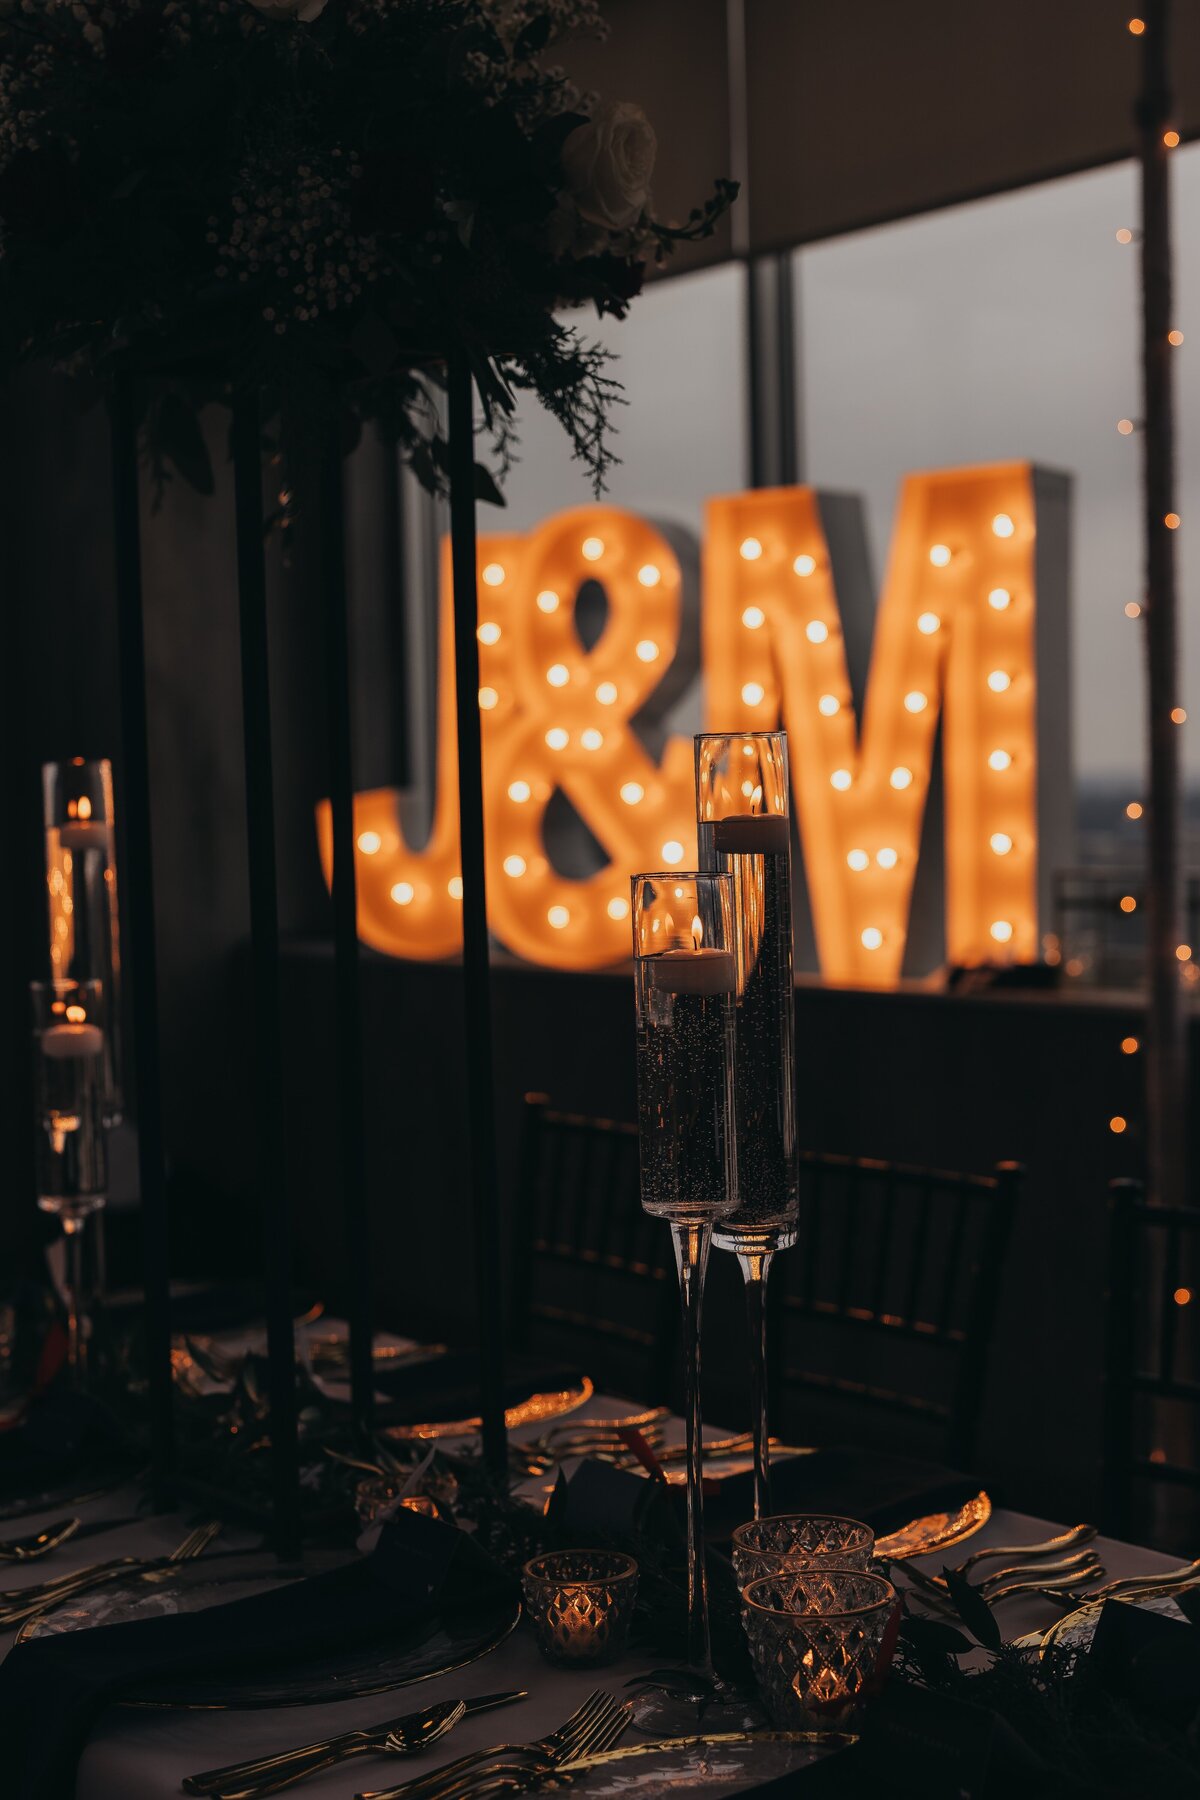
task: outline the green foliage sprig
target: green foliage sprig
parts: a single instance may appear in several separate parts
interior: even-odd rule
[[[597,0],[4,0],[0,7],[0,361],[40,358],[93,378],[124,370],[162,377],[145,424],[157,471],[211,487],[211,467],[194,415],[204,402],[250,386],[265,395],[267,413],[320,414],[334,386],[361,420],[375,419],[430,489],[444,487],[448,452],[436,402],[439,366],[451,352],[469,357],[503,474],[517,393],[528,390],[556,417],[598,488],[612,462],[611,411],[618,394],[605,353],[560,316],[574,304],[623,317],[650,261],[665,259],[679,242],[710,235],[737,188],[723,180],[681,226],[655,219],[651,194],[655,134],[637,107],[581,95],[550,56],[575,33],[602,31]]]

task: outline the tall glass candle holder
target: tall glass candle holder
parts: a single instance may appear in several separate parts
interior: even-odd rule
[[[86,1342],[84,1327],[83,1234],[87,1220],[105,1205],[107,1197],[107,1153],[105,1111],[105,1041],[100,1021],[104,1015],[102,988],[98,982],[34,982],[31,989],[37,1123],[37,1204],[41,1210],[58,1218],[67,1246],[68,1365],[73,1379],[81,1380],[85,1372]]]
[[[734,1009],[737,980],[731,880],[725,873],[636,874],[631,882],[636,1001],[638,1114],[642,1208],[669,1223],[672,1231],[682,1304],[687,1465],[688,1663],[697,1676],[712,1682],[703,1539],[701,1477],[700,1334],[703,1287],[713,1223],[733,1210],[737,1195],[734,1123]]]
[[[726,873],[732,881],[738,985],[735,1019],[737,1070],[736,1128],[739,1199],[737,1210],[719,1221],[712,1240],[717,1247],[737,1255],[744,1279],[753,1388],[755,1518],[771,1513],[767,1403],[766,1286],[773,1255],[795,1243],[798,1217],[789,789],[786,733],[701,734],[694,739],[699,857],[704,870]]]
[[[105,1039],[105,1122],[118,1124],[123,1114],[120,1013],[121,971],[112,775],[110,761],[76,758],[43,765],[43,796],[50,945],[50,974],[57,981],[99,982],[105,1011],[100,1023]]]

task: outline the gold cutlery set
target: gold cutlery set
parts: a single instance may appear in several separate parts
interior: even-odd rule
[[[315,1774],[362,1754],[407,1756],[428,1748],[454,1729],[464,1717],[509,1704],[527,1697],[524,1689],[462,1700],[447,1700],[370,1727],[357,1729],[265,1757],[250,1759],[186,1777],[181,1785],[188,1794],[207,1796],[209,1800],[261,1800]]]
[[[686,1460],[686,1444],[682,1441],[667,1443],[666,1426],[672,1415],[667,1407],[658,1407],[627,1417],[603,1420],[573,1420],[555,1426],[534,1439],[510,1445],[510,1463],[515,1473],[529,1480],[541,1477],[566,1460],[587,1458],[606,1461],[631,1471],[641,1466],[639,1455],[622,1433],[636,1432],[661,1469],[682,1468]],[[753,1454],[753,1433],[745,1432],[721,1439],[707,1438],[704,1444],[705,1461],[722,1461]],[[771,1451],[776,1458],[804,1454],[804,1450],[771,1439]]]
[[[447,1701],[384,1723],[286,1751],[186,1777],[181,1785],[187,1793],[211,1800],[261,1800],[357,1755],[406,1756],[425,1750],[453,1730],[463,1718],[526,1698],[524,1691]],[[388,1788],[364,1791],[354,1800],[467,1800],[498,1787],[525,1787],[615,1746],[629,1722],[628,1707],[610,1695],[595,1689],[558,1730],[532,1742],[503,1744],[466,1755],[439,1769]]]
[[[221,1522],[214,1521],[194,1528],[169,1555],[150,1559],[132,1556],[125,1556],[87,1566],[34,1585],[0,1591],[0,1628],[24,1624],[82,1594],[117,1581],[137,1579],[152,1583],[165,1579],[180,1564],[201,1556],[221,1530]]]
[[[1091,1543],[1098,1533],[1095,1526],[1082,1524],[1041,1542],[1027,1545],[990,1547],[973,1552],[952,1572],[966,1580],[983,1563],[993,1560],[1002,1564],[971,1585],[990,1606],[1012,1598],[1035,1596],[1047,1599],[1072,1610],[1110,1598],[1130,1600],[1168,1598],[1200,1585],[1200,1559],[1172,1570],[1119,1578],[1095,1587],[1107,1573]],[[882,1556],[906,1579],[916,1593],[939,1611],[955,1610],[946,1578],[915,1568],[907,1557],[888,1557],[885,1549]],[[882,1554],[877,1543],[876,1558]]]

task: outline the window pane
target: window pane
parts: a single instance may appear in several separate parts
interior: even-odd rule
[[[1117,244],[1115,230],[1137,220],[1137,170],[1128,163],[810,247],[797,254],[805,474],[815,485],[863,494],[876,576],[885,558],[899,478],[909,470],[1025,457],[1075,477],[1073,513],[1073,683],[1076,771],[1080,784],[1113,786],[1127,799],[1143,786],[1142,649],[1138,627],[1124,615],[1125,604],[1141,600],[1140,438],[1117,433],[1117,420],[1137,417],[1140,409],[1138,249]],[[1185,347],[1177,364],[1180,453],[1178,499],[1183,607],[1200,577],[1200,555],[1187,536],[1189,517],[1200,527],[1200,458],[1188,427],[1200,404],[1200,369]],[[1188,298],[1200,290],[1200,238],[1185,228],[1200,207],[1200,146],[1174,156],[1178,321],[1186,331]],[[1200,634],[1185,630],[1183,703],[1199,689]],[[1184,748],[1190,777],[1200,776],[1200,742],[1191,734]]]
[[[619,466],[614,469],[603,500],[699,530],[706,496],[740,489],[745,481],[743,300],[744,280],[740,267],[729,266],[650,284],[622,322],[579,311],[568,316],[585,340],[603,342],[616,353],[610,371],[623,386],[626,404],[613,408]],[[570,459],[570,446],[558,424],[529,397],[521,397],[519,461],[508,481],[505,513],[481,508],[480,529],[526,529],[556,511],[589,503],[593,499],[584,468]]]

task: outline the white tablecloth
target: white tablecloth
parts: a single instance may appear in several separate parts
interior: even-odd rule
[[[384,1695],[314,1707],[247,1711],[197,1712],[111,1708],[104,1713],[81,1756],[76,1800],[163,1800],[179,1794],[183,1775],[371,1724],[441,1699],[525,1688],[530,1698],[502,1711],[469,1719],[420,1760],[363,1759],[306,1782],[293,1791],[312,1800],[347,1800],[362,1787],[380,1788],[497,1741],[532,1739],[558,1726],[595,1685],[619,1692],[627,1680],[652,1664],[635,1655],[605,1668],[574,1673],[549,1667],[540,1657],[525,1623],[491,1654],[456,1673]],[[188,1520],[162,1515],[61,1549],[49,1560],[23,1570],[8,1564],[1,1586],[16,1587],[83,1564],[123,1554],[155,1555],[170,1552],[186,1533]],[[1000,1509],[955,1557],[989,1544],[1022,1544],[1043,1539],[1063,1528],[1024,1514]],[[1170,1568],[1177,1560],[1101,1537],[1095,1542],[1109,1577]],[[1062,1611],[1045,1600],[1020,1598],[1003,1604],[998,1613],[1007,1638],[1050,1624]],[[73,1509],[86,1520],[123,1519],[133,1512],[139,1495],[128,1489]],[[72,1510],[59,1506],[53,1513],[3,1525],[0,1536],[31,1532]],[[611,1416],[625,1409],[621,1403],[595,1400],[579,1416]],[[220,1541],[229,1548],[252,1540],[230,1527]],[[944,1553],[927,1561],[934,1573],[947,1558]],[[11,1635],[0,1638],[0,1653],[11,1647]]]

